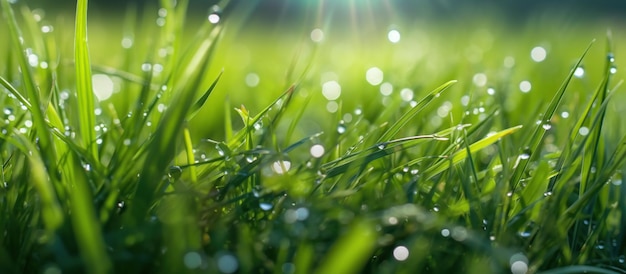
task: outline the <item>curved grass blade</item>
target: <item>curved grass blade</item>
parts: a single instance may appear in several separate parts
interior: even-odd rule
[[[417,105],[405,113],[388,129],[378,138],[377,143],[391,140],[400,130],[402,128],[426,106],[433,100],[438,97],[441,93],[457,82],[456,80],[452,80],[438,87],[432,91],[418,102]]]
[[[592,41],[586,48],[557,91],[543,115],[540,123],[534,126],[533,132],[529,139],[525,143],[530,151],[530,157],[532,158],[527,161],[521,161],[519,166],[514,171],[510,181],[513,185],[513,189],[517,188],[517,186],[526,172],[529,163],[532,159],[536,159],[541,153],[539,153],[541,144],[546,131],[543,127],[543,123],[549,122],[553,116],[561,102],[564,96],[566,90],[576,70],[580,65],[582,61],[591,47],[594,41]]]
[[[39,145],[42,151],[42,158],[49,169],[53,172],[57,171],[56,162],[56,151],[53,145],[52,138],[47,126],[40,96],[34,76],[25,54],[25,49],[22,43],[23,37],[17,23],[13,10],[10,5],[9,1],[0,1],[2,6],[3,14],[8,24],[10,39],[12,44],[12,48],[19,52],[17,60],[20,67],[23,81],[23,85],[26,91],[26,95],[34,107],[30,108],[34,127],[38,129]],[[25,99],[22,95],[19,100]],[[5,81],[1,81],[5,86]]]
[[[496,142],[500,139],[517,131],[523,127],[520,125],[500,131],[492,135],[486,137],[470,145],[467,149],[463,149],[458,151],[448,159],[444,159],[436,163],[430,167],[424,172],[427,174],[427,179],[430,179],[444,171],[450,167],[447,165],[455,165],[463,160],[468,157],[468,151],[472,153],[479,151]]]

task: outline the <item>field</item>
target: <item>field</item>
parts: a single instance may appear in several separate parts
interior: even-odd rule
[[[76,12],[9,0],[0,0],[4,19],[0,23],[0,157],[2,161],[0,197],[0,273],[10,273],[340,273],[626,273],[626,189],[621,185],[626,169],[626,109],[621,56],[626,35],[617,20],[582,17],[553,8],[514,19],[496,9],[478,7],[479,12],[413,11],[383,4],[394,1],[336,2],[310,1],[284,6],[281,12],[260,12],[258,5],[223,1],[199,13],[197,3],[181,0],[130,6],[116,13],[88,9],[87,1],[77,0]]]

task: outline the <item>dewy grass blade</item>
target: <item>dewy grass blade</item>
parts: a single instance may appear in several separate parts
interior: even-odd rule
[[[500,139],[517,131],[522,128],[522,125],[503,130],[496,133],[492,135],[486,137],[470,145],[467,149],[463,149],[458,151],[448,159],[443,159],[430,167],[424,172],[427,174],[427,178],[430,179],[449,168],[448,165],[452,164],[452,165],[456,164],[468,157],[468,150],[473,153],[483,149],[492,144],[496,142]]]
[[[584,51],[559,88],[542,117],[539,123],[534,127],[532,135],[529,138],[525,143],[530,151],[530,155],[531,159],[536,159],[540,154],[540,148],[542,140],[546,133],[546,131],[543,127],[544,123],[549,123],[561,102],[569,84],[576,70],[580,65],[593,43],[593,40]],[[525,173],[530,159],[526,161],[522,161],[518,167],[515,170],[510,181],[515,189]]]
[[[88,0],[77,0],[75,29],[74,52],[76,80],[76,89],[78,101],[80,128],[81,137],[84,147],[92,154],[94,159],[98,159],[98,150],[96,142],[94,105],[94,98],[91,69],[91,65],[88,47],[87,26],[87,22]]]
[[[30,165],[29,167],[30,181],[33,185],[39,194],[39,198],[41,201],[41,216],[44,222],[44,224],[49,233],[53,232],[63,224],[63,213],[56,196],[54,188],[49,180],[46,169],[40,156],[38,151],[28,139],[16,130],[14,133],[5,140],[14,145],[21,150],[28,159]],[[4,138],[4,136],[0,134],[0,138]]]
[[[434,99],[440,95],[444,91],[457,82],[456,80],[452,80],[438,87],[432,91],[421,100],[417,104],[417,105],[404,114],[386,131],[378,138],[377,143],[391,140],[400,130],[403,127],[414,117],[427,105]]]
[[[39,145],[42,151],[42,157],[50,172],[56,172],[57,159],[56,152],[52,141],[52,137],[46,122],[41,99],[31,68],[25,55],[25,49],[23,43],[23,38],[13,11],[8,0],[1,1],[3,13],[9,26],[10,39],[13,47],[19,55],[17,59],[22,73],[23,85],[26,90],[26,94],[33,106],[30,110],[32,112],[34,128],[38,129]]]

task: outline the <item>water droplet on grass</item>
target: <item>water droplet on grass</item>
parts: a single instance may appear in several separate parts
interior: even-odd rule
[[[322,92],[323,96],[328,100],[332,100],[330,101],[336,100],[340,97],[341,93],[341,88],[340,84],[336,81],[332,80],[334,81],[329,81],[323,84],[322,87]]]
[[[579,132],[580,135],[585,136],[589,134],[589,128],[585,127],[581,127],[578,132]]]
[[[530,82],[526,80],[520,82],[519,87],[520,91],[524,92],[522,93],[527,93],[531,90],[532,86]]]
[[[576,68],[574,72],[574,76],[578,78],[582,78],[584,76],[585,72],[584,68],[581,66],[580,66]]]
[[[392,94],[393,90],[393,86],[391,83],[385,82],[380,85],[380,93],[384,96],[388,96]]]
[[[615,57],[613,53],[608,53],[607,56],[607,60],[611,63],[615,62]]]
[[[310,34],[310,37],[312,41],[318,43],[323,41],[324,39],[324,34],[322,30],[318,28],[314,29],[313,29]]]
[[[345,133],[347,129],[345,125],[341,124],[339,126],[338,124],[337,131],[340,135],[341,134]]]
[[[403,101],[408,102],[412,100],[414,96],[414,91],[408,88],[405,88],[400,91],[400,95]]]
[[[409,249],[404,246],[397,246],[393,251],[393,255],[396,260],[400,261],[404,261],[408,259],[409,255]]]
[[[210,13],[208,17],[208,21],[213,24],[216,24],[220,22],[220,18],[221,19],[219,14],[215,13]]]
[[[53,28],[51,25],[45,25],[41,27],[41,32],[45,34],[45,33],[49,33],[53,32],[54,29]]]
[[[616,74],[617,72],[617,67],[615,65],[611,65],[610,69],[609,67],[609,72],[612,74]]]
[[[531,50],[531,58],[536,62],[540,62],[544,61],[547,55],[547,51],[542,47],[539,46],[535,47]]]
[[[325,152],[325,147],[319,144],[316,144],[310,148],[310,152],[311,156],[315,158],[319,158],[323,156]]]
[[[401,38],[400,32],[397,30],[393,29],[389,31],[387,37],[390,42],[395,44],[399,42]]]
[[[382,83],[384,74],[383,75],[383,71],[380,68],[376,67],[372,67],[366,71],[366,79],[369,84],[374,86],[379,85]]]
[[[286,173],[290,170],[291,166],[291,162],[289,161],[284,161],[280,160],[282,161],[277,161],[272,164],[272,170],[277,174],[282,174]]]
[[[543,124],[542,127],[544,130],[549,130],[553,127],[552,126],[549,122],[547,122]]]
[[[262,210],[267,211],[271,210],[273,207],[274,206],[270,203],[262,202],[258,204],[260,205],[259,206]]]

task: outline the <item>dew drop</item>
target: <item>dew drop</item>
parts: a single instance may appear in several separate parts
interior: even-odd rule
[[[409,249],[404,246],[397,246],[393,251],[393,255],[396,260],[400,261],[404,261],[408,259],[409,255]]]
[[[341,124],[339,126],[338,124],[337,131],[340,135],[341,134],[345,133],[347,129],[345,125]]]
[[[585,72],[584,68],[581,66],[580,66],[576,68],[574,72],[574,76],[578,78],[582,78],[584,76]]]
[[[547,55],[547,51],[542,47],[538,46],[539,47],[534,47],[531,51],[531,58],[536,62],[540,62],[544,61]]]
[[[291,166],[291,162],[289,161],[284,161],[280,160],[282,161],[277,161],[272,164],[272,170],[277,174],[282,174],[286,173],[290,170]]]
[[[617,72],[617,67],[615,65],[611,65],[610,69],[609,67],[609,72],[612,74],[616,74]]]
[[[393,29],[389,31],[387,36],[389,41],[394,44],[399,42],[401,38],[400,32],[397,30]]]
[[[310,37],[312,41],[318,43],[323,41],[324,39],[324,33],[321,29],[317,28],[315,29],[313,29],[310,34]]]
[[[219,23],[220,19],[221,19],[219,15],[220,14],[215,13],[211,13],[208,17],[208,21],[213,24],[215,24]]]
[[[613,53],[608,53],[607,55],[607,59],[610,63],[614,63],[615,61],[615,57]]]
[[[543,129],[545,130],[549,130],[553,127],[552,126],[548,121],[546,124],[545,122],[542,126]]]
[[[323,156],[325,152],[325,147],[319,144],[316,144],[310,148],[310,152],[311,156],[315,158],[319,158]]]
[[[263,203],[259,203],[259,206],[262,210],[267,211],[271,210],[273,207],[274,206],[270,203],[262,202]]]
[[[524,92],[522,93],[527,93],[531,90],[532,86],[530,82],[526,80],[520,82],[519,87],[520,91]]]
[[[152,68],[152,64],[150,63],[143,63],[141,66],[141,70],[145,72],[149,72]]]
[[[379,85],[382,83],[384,74],[383,75],[383,71],[380,68],[376,67],[372,67],[366,71],[366,79],[369,84],[375,86]]]

